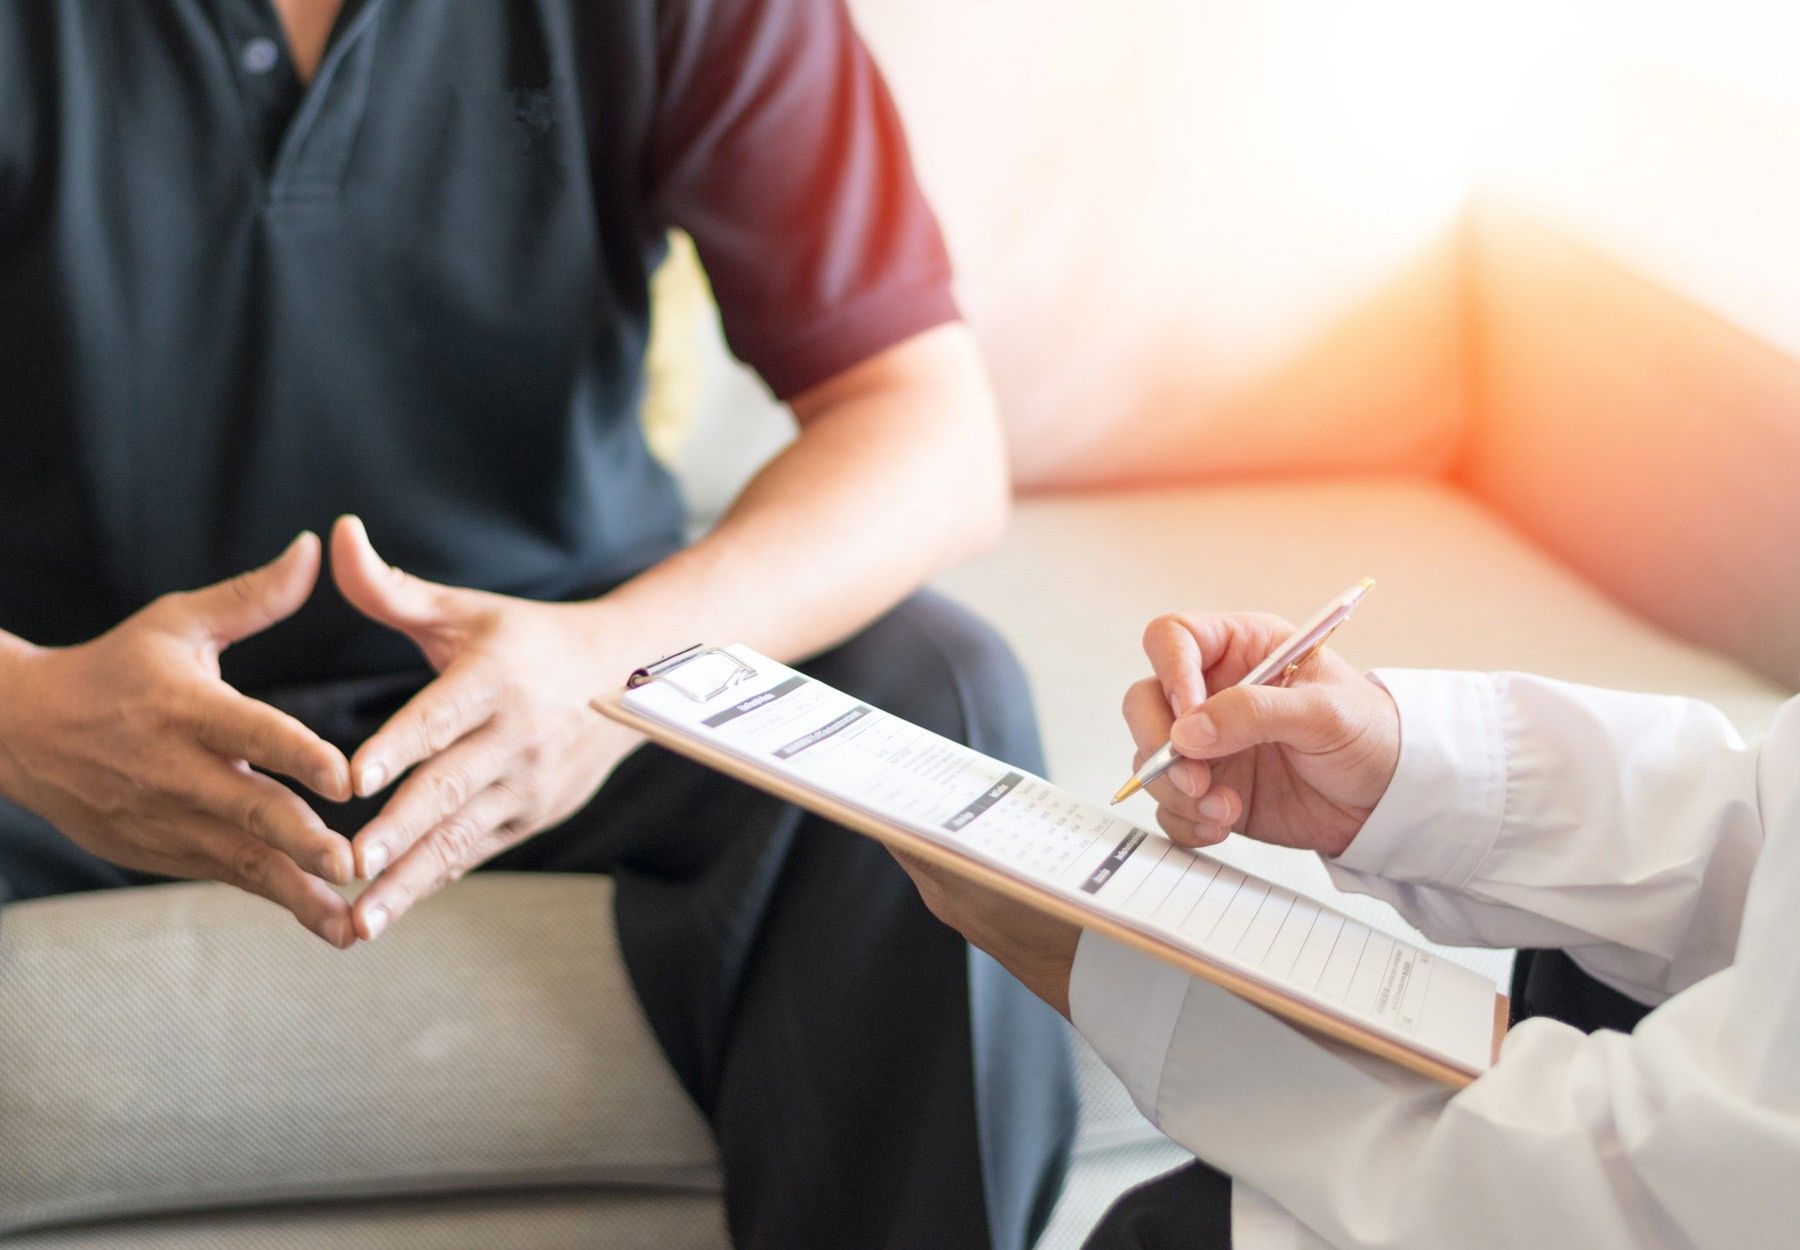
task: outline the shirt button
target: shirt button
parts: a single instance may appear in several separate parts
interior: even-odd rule
[[[242,50],[242,65],[251,74],[265,74],[274,68],[279,59],[279,49],[272,39],[265,37],[257,37],[246,42]]]

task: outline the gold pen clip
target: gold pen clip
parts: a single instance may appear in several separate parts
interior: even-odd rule
[[[1287,666],[1282,672],[1277,684],[1285,687],[1298,670],[1320,653],[1340,626],[1341,622],[1329,630],[1303,654]]]

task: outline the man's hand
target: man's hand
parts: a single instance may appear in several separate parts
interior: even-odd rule
[[[630,642],[606,634],[599,605],[542,603],[430,583],[389,566],[376,554],[359,519],[341,518],[332,536],[332,574],[349,603],[372,619],[408,635],[440,674],[356,751],[350,764],[358,795],[372,795],[411,770],[380,813],[353,838],[360,875],[373,881],[352,910],[359,935],[370,940],[418,901],[495,855],[577,812],[638,738],[594,713],[587,702],[596,692],[621,683],[637,659],[612,661]]]
[[[1326,648],[1305,663],[1285,687],[1238,687],[1234,683],[1293,635],[1293,626],[1270,614],[1200,614],[1161,616],[1146,629],[1143,643],[1156,675],[1130,687],[1123,711],[1137,747],[1134,767],[1171,738],[1182,757],[1149,790],[1159,803],[1158,822],[1175,842],[1193,847],[1215,844],[1235,830],[1262,841],[1338,855],[1348,846],[1385,792],[1399,761],[1399,714],[1389,693]]]
[[[220,676],[220,651],[292,614],[305,602],[319,574],[320,540],[304,533],[274,563],[206,589],[164,596],[89,644],[57,649],[19,645],[0,658],[0,792],[49,821],[74,843],[111,862],[144,872],[223,881],[277,902],[327,943],[346,948],[355,940],[347,903],[325,884],[351,878],[351,849],[293,792],[258,769],[287,776],[334,801],[350,797],[349,766],[342,754],[291,717],[232,689]]]

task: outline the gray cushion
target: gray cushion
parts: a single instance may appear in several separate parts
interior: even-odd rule
[[[471,1246],[565,1250],[724,1250],[728,1244],[717,1197],[661,1191],[635,1192],[608,1190],[588,1194],[534,1193],[468,1198],[457,1197],[268,1208],[193,1216],[176,1216],[40,1231],[0,1239],[11,1250],[344,1250],[467,1250]]]
[[[606,878],[491,874],[472,877],[418,909],[379,941],[342,954],[327,948],[270,905],[221,886],[176,885],[32,902],[0,912],[0,1205],[0,1229],[260,1203],[525,1187],[626,1185],[704,1191],[718,1188],[716,1156],[704,1123],[669,1071],[637,1006],[618,956]]]

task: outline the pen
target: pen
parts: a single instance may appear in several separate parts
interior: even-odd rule
[[[1323,646],[1335,630],[1344,622],[1375,583],[1373,579],[1363,578],[1355,585],[1335,598],[1297,630],[1285,644],[1274,651],[1241,679],[1239,685],[1281,685]],[[1159,777],[1180,757],[1171,740],[1148,757],[1137,771],[1113,796],[1112,805],[1122,802]]]

